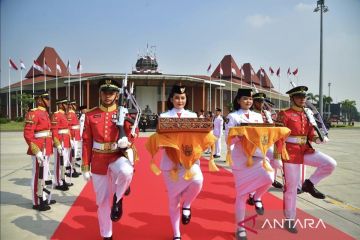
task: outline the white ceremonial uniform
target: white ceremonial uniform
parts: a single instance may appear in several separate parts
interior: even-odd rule
[[[236,227],[238,222],[243,221],[245,217],[246,200],[249,193],[255,192],[254,200],[260,200],[262,195],[269,189],[274,179],[273,172],[267,172],[263,167],[263,162],[262,164],[263,156],[259,149],[256,149],[253,158],[253,166],[249,167],[246,166],[247,158],[239,139],[235,138],[230,146],[231,152],[231,156],[233,161],[232,170],[235,182],[236,192],[236,201],[235,205],[236,217]],[[242,123],[263,123],[263,119],[261,114],[248,110],[238,109],[240,110],[230,113],[227,117],[229,120],[225,127],[225,133],[227,138],[230,127],[238,126]],[[245,115],[248,114],[248,117]]]
[[[216,142],[215,143],[215,155],[221,156],[221,138],[223,134],[223,119],[221,115],[218,116],[216,116],[214,120],[214,126],[213,133],[217,138]]]
[[[191,180],[185,180],[183,177],[185,170],[180,164],[176,167],[179,169],[178,174],[178,180],[176,181],[172,180],[170,176],[170,171],[174,168],[174,164],[167,155],[163,149],[162,151],[162,158],[160,164],[160,169],[162,170],[163,176],[167,190],[168,194],[169,204],[169,210],[171,222],[174,234],[174,236],[180,236],[180,203],[181,199],[183,202],[182,206],[186,208],[190,208],[192,202],[197,196],[200,192],[203,184],[203,176],[202,172],[200,168],[200,162],[198,159],[191,168],[191,171],[194,175]],[[197,118],[196,113],[183,109],[176,109],[174,108],[170,110],[161,114],[160,113],[160,118],[179,117],[178,113],[180,114],[180,118]]]

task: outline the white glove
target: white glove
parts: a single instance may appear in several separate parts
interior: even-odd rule
[[[121,148],[127,148],[129,146],[129,142],[127,137],[122,137],[122,138],[118,140],[118,147]]]
[[[45,161],[45,157],[41,151],[39,151],[36,155],[36,157],[39,161],[44,162]]]
[[[91,173],[88,171],[84,172],[83,173],[83,177],[85,181],[89,181],[91,178]]]
[[[318,144],[324,144],[329,142],[331,140],[326,136],[325,135],[322,142],[320,139],[321,138],[316,138],[315,143]]]
[[[63,148],[60,146],[58,146],[57,149],[59,155],[62,156],[63,154]]]
[[[282,160],[278,159],[274,159],[273,162],[273,166],[271,166],[275,169],[281,169],[283,166]]]

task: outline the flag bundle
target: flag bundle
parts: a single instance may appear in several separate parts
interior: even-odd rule
[[[18,70],[18,68],[16,64],[10,59],[12,58],[9,58],[9,67],[13,69],[14,70]]]
[[[41,72],[43,72],[44,71],[40,64],[35,60],[34,60],[33,64],[33,68]]]

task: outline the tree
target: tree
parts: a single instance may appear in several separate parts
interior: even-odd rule
[[[18,102],[21,102],[22,100],[22,105],[23,113],[26,113],[31,106],[32,108],[32,106],[34,102],[34,100],[32,94],[23,93],[22,95],[13,96],[12,98],[16,100],[18,100]],[[23,117],[22,115],[21,117]]]
[[[342,113],[348,121],[349,125],[351,121],[357,117],[358,113],[356,107],[356,101],[347,99],[341,102],[341,111]]]
[[[315,100],[316,102],[316,99],[314,95],[314,94],[309,92],[308,94],[307,92],[307,96],[308,100],[310,100],[313,105]]]

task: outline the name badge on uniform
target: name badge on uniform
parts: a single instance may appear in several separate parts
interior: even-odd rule
[[[101,116],[101,114],[97,114],[93,115],[93,118],[100,118]]]

